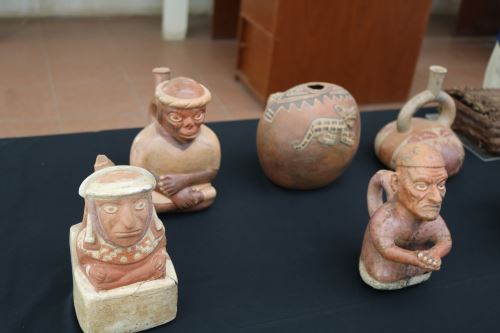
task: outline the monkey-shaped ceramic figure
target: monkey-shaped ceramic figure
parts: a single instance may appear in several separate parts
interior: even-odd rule
[[[101,155],[97,159],[95,167],[96,171],[84,180],[80,186],[79,193],[85,200],[85,206],[83,222],[72,227],[70,232],[74,285],[74,303],[80,325],[85,332],[130,332],[150,328],[171,320],[176,316],[177,300],[177,276],[166,250],[165,228],[157,216],[152,201],[152,192],[156,184],[154,176],[145,169],[132,166],[115,166],[105,156]]]
[[[415,143],[404,146],[396,158],[396,171],[380,170],[370,180],[367,196],[370,221],[365,232],[359,264],[360,274],[364,282],[376,289],[397,289],[420,283],[427,280],[433,271],[440,270],[442,259],[451,249],[451,238],[449,230],[439,213],[446,190],[445,183],[448,177],[442,155],[431,146],[421,143]],[[387,201],[383,203],[382,191],[386,193]]]
[[[157,212],[174,211],[191,211],[203,209],[211,205],[216,198],[216,190],[211,184],[219,169],[221,156],[219,141],[214,132],[204,125],[206,106],[211,99],[211,95],[207,88],[192,79],[181,77],[170,79],[167,70],[154,69],[154,74],[156,78],[155,103],[151,105],[150,113],[154,116],[154,120],[137,135],[132,145],[130,155],[130,164],[144,168],[154,174],[157,180],[157,185],[153,192],[153,202]]]

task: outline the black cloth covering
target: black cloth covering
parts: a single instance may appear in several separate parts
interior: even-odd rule
[[[361,144],[352,164],[340,178],[325,188],[309,191],[292,191],[275,186],[265,177],[258,163],[255,144],[256,120],[208,124],[219,136],[222,148],[222,166],[214,183],[219,195],[211,208],[197,213],[159,215],[166,226],[168,248],[179,278],[178,317],[173,321],[150,331],[155,332],[449,332],[500,332],[500,161],[485,163],[467,152],[463,170],[447,183],[447,193],[441,213],[452,233],[453,249],[443,261],[442,269],[423,284],[397,291],[376,291],[363,283],[358,274],[358,259],[364,231],[368,222],[366,191],[369,178],[382,167],[374,154],[373,144],[376,133],[383,125],[397,118],[395,112],[363,113]],[[76,193],[80,184],[92,171],[96,154],[104,153],[117,164],[127,164],[130,146],[139,129],[0,140],[0,217],[1,221],[0,238],[0,332],[80,332],[72,301],[72,280],[68,240],[70,226],[80,221],[83,213],[83,199]]]

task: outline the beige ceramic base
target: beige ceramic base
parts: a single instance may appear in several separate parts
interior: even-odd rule
[[[166,277],[162,279],[136,283],[126,286],[106,291],[96,292],[86,277],[79,268],[75,245],[75,239],[82,225],[77,223],[70,228],[70,243],[73,279],[73,294],[75,309],[80,326],[85,333],[114,333],[137,332],[169,322],[176,317],[178,292],[177,283],[177,277],[172,262],[168,256],[166,267]]]
[[[375,289],[384,290],[394,290],[418,284],[424,282],[430,278],[431,272],[420,275],[412,277],[411,278],[389,283],[380,282],[375,279],[371,276],[369,274],[366,270],[365,266],[362,260],[359,260],[359,271],[362,279],[365,283],[369,285]]]

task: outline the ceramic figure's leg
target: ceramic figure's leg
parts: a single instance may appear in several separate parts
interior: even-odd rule
[[[160,213],[162,212],[175,211],[183,211],[187,212],[200,210],[209,207],[214,202],[216,195],[216,189],[208,183],[206,184],[196,185],[182,190],[175,194],[176,198],[170,198],[159,192],[155,191],[153,193],[153,201],[156,211]],[[189,200],[189,198],[196,199],[198,203],[188,208],[183,209],[179,209],[174,202],[180,200]],[[180,199],[178,198],[182,196],[185,198]]]
[[[161,193],[157,191],[153,191],[152,194],[152,200],[155,208],[158,213],[166,212],[171,211],[175,211],[176,207],[172,201],[167,197]]]

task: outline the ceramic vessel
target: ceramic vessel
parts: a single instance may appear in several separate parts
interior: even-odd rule
[[[175,318],[177,309],[177,276],[166,250],[165,228],[157,216],[152,201],[152,192],[156,184],[154,176],[145,169],[131,166],[116,166],[104,156],[99,155],[95,165],[95,172],[85,179],[80,186],[79,193],[85,200],[84,214],[82,223],[72,226],[70,233],[70,243],[74,283],[73,294],[76,313],[81,327],[86,333],[95,332],[133,332],[157,326]]]
[[[426,281],[433,272],[440,269],[443,257],[451,250],[451,236],[444,221],[439,214],[446,189],[447,174],[443,157],[435,148],[423,143],[411,143],[403,147],[395,162],[397,171],[381,170],[372,177],[368,186],[367,198],[370,221],[365,232],[359,263],[359,272],[364,282],[376,289],[398,289]],[[387,201],[383,202],[383,191],[385,190]]]
[[[497,39],[494,48],[488,63],[485,73],[483,81],[483,88],[488,89],[500,88],[500,32],[498,32]]]
[[[462,165],[464,157],[464,149],[462,143],[451,129],[451,126],[455,118],[456,110],[455,104],[451,96],[440,89],[447,71],[444,67],[436,66],[431,66],[428,89],[418,94],[407,102],[401,110],[396,121],[391,122],[381,129],[377,135],[375,141],[375,152],[380,161],[389,168],[394,170],[395,166],[395,161],[398,153],[407,143],[422,142],[431,145],[441,152],[446,163],[446,170],[450,176],[455,175],[460,169]],[[427,104],[434,102],[438,103],[440,110],[439,116],[433,120],[415,117],[412,116],[422,107]]]
[[[166,67],[157,67],[152,70],[154,83],[154,87],[156,87],[161,83],[165,81],[167,81],[171,79],[171,72],[170,68]],[[149,123],[154,122],[157,118],[157,114],[156,99],[154,91],[153,92],[153,96],[150,102],[148,110],[149,122]]]
[[[137,135],[132,144],[130,155],[130,164],[144,168],[151,172],[157,180],[157,185],[153,192],[153,202],[157,212],[174,211],[192,211],[206,208],[212,204],[216,196],[215,188],[211,184],[219,169],[221,156],[219,141],[214,132],[204,125],[206,106],[212,97],[207,88],[192,79],[181,77],[170,79],[170,70],[154,70],[156,86],[155,93],[155,101],[151,106],[150,111],[152,122]]]
[[[360,135],[360,117],[357,105],[352,95],[342,87],[333,84],[321,82],[313,82],[296,86],[286,91],[273,94],[269,97],[266,108],[259,122],[257,132],[257,150],[260,163],[265,173],[269,179],[280,186],[296,189],[311,189],[324,186],[332,182],[347,168],[358,148]]]

